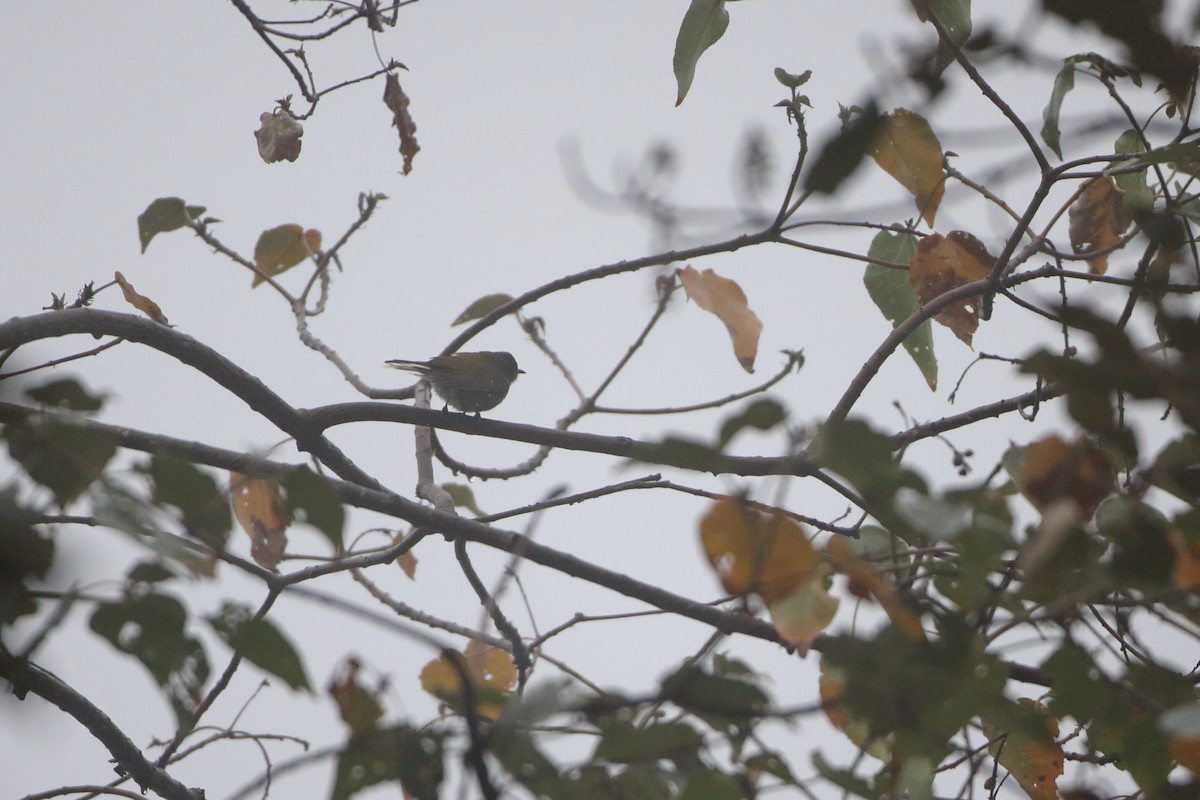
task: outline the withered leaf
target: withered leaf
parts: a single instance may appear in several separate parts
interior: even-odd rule
[[[230,473],[230,497],[235,517],[251,539],[251,555],[255,562],[268,569],[275,569],[282,558],[288,542],[286,532],[292,520],[286,510],[281,490],[277,482],[268,479],[254,478],[238,473]]]
[[[1041,512],[1059,500],[1068,499],[1074,502],[1083,520],[1090,520],[1101,502],[1116,489],[1115,471],[1111,457],[1103,450],[1083,438],[1070,444],[1057,435],[1051,435],[1024,447],[1018,482],[1021,493]]]
[[[284,160],[294,163],[301,151],[303,131],[303,126],[286,111],[281,110],[275,113],[266,112],[260,115],[260,128],[254,132],[260,156],[266,163],[273,163]]]
[[[1112,176],[1104,176],[1091,183],[1069,209],[1069,235],[1075,254],[1097,254],[1088,258],[1089,269],[1094,274],[1104,274],[1107,270],[1108,252],[1123,246],[1121,235],[1129,226],[1132,220],[1122,200],[1125,193],[1120,189]]]
[[[816,568],[816,555],[803,526],[797,521],[781,513],[769,514],[750,505],[738,497],[723,497],[715,502],[701,521],[699,529],[702,547],[727,592],[734,595],[759,594],[768,605],[794,594],[812,577]]]
[[[745,293],[735,281],[719,276],[711,268],[700,272],[688,266],[679,271],[680,280],[689,298],[701,308],[718,316],[726,326],[731,337],[736,358],[745,370],[752,373],[757,353],[758,342],[763,326],[759,318],[749,307]]]
[[[972,235],[963,231],[953,231],[946,237],[936,233],[920,240],[909,270],[909,279],[923,306],[944,293],[969,283],[987,278],[994,261],[982,243]],[[944,309],[936,315],[937,321],[951,329],[960,340],[970,347],[978,322],[980,301],[978,297],[972,297]]]
[[[383,100],[393,114],[393,124],[398,130],[400,141],[400,152],[404,159],[402,174],[406,175],[411,172],[413,159],[420,149],[415,136],[417,128],[408,110],[410,100],[402,89],[395,74],[389,74],[386,78]]]
[[[262,232],[255,246],[255,262],[259,272],[253,279],[252,288],[265,281],[265,276],[275,276],[298,264],[320,250],[322,239],[320,232],[314,229],[305,230],[302,226],[295,224],[285,224]]]
[[[420,673],[420,683],[424,691],[446,702],[458,710],[462,710],[464,689],[462,672],[450,661],[457,657],[475,687],[478,702],[476,710],[479,715],[488,719],[496,719],[502,709],[499,701],[513,689],[518,679],[516,667],[511,654],[507,651],[471,640],[462,655],[446,653],[427,663]]]
[[[939,141],[926,120],[917,114],[902,107],[881,117],[881,127],[869,153],[881,167],[893,177],[913,195],[919,212],[931,227],[944,192],[945,177],[943,173],[944,155]]]
[[[155,322],[164,325],[169,325],[168,321],[158,305],[151,299],[138,293],[121,272],[117,271],[114,277],[122,290],[125,300]]]

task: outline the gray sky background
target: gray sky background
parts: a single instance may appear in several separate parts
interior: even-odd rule
[[[732,177],[745,133],[761,130],[772,148],[774,180],[763,197],[773,210],[792,165],[795,136],[775,103],[786,95],[771,69],[811,70],[809,127],[815,149],[836,130],[836,109],[882,86],[884,107],[916,107],[922,99],[896,87],[904,46],[931,41],[906,2],[799,3],[775,0],[730,4],[730,31],[702,58],[688,99],[677,109],[670,54],[686,2],[421,2],[402,10],[400,26],[377,39],[380,54],[400,60],[422,150],[405,178],[379,79],[322,99],[296,163],[262,164],[251,133],[275,99],[297,91],[289,76],[230,3],[126,2],[0,5],[0,96],[5,97],[0,232],[5,248],[2,315],[35,314],[51,297],[122,273],[182,330],[222,352],[298,407],[360,399],[333,367],[298,343],[289,311],[266,287],[250,291],[250,275],[183,232],[161,235],[140,255],[135,218],[155,197],[178,195],[224,221],[214,230],[225,243],[250,256],[259,230],[290,222],[320,229],[329,244],[354,220],[358,192],[380,191],[391,198],[343,251],[328,312],[311,328],[375,387],[403,387],[404,376],[381,367],[386,358],[428,358],[454,336],[450,323],[472,300],[495,291],[518,294],[562,275],[654,251],[654,234],[635,214],[602,212],[569,185],[569,151],[600,186],[619,187],[650,146],[665,141],[680,157],[670,197],[683,207],[727,210],[673,242],[680,247],[726,237],[738,220]],[[862,288],[860,262],[765,245],[694,263],[738,280],[765,326],[756,376],[740,370],[720,322],[681,298],[604,401],[615,406],[685,405],[744,390],[778,369],[781,349],[804,349],[809,363],[775,390],[800,423],[821,420],[889,328]],[[273,615],[301,645],[318,694],[298,701],[277,684],[256,697],[239,721],[245,730],[297,733],[319,747],[340,741],[344,733],[323,690],[335,665],[350,651],[392,679],[390,714],[423,721],[437,712],[415,680],[431,651],[298,600],[284,600]],[[697,547],[695,523],[707,504],[694,498],[620,496],[542,516],[537,540],[700,599],[720,592]],[[161,355],[127,345],[53,371],[111,393],[104,420],[235,449],[264,451],[282,436],[222,391]],[[587,390],[619,359],[653,309],[653,277],[649,272],[592,283],[535,304],[551,344]],[[171,733],[170,710],[141,668],[86,632],[87,610],[80,605],[42,654],[44,663],[99,704],[140,746]],[[0,700],[0,772],[6,796],[107,779],[100,745],[64,714]],[[644,689],[708,637],[701,625],[653,618],[584,626],[558,640],[553,654],[605,685]],[[1030,388],[999,364],[978,365],[951,407],[946,396],[973,353],[935,325],[942,385],[932,394],[904,353],[887,363],[857,408],[890,430],[905,427],[894,400],[916,419],[933,419]],[[1021,155],[1019,142],[975,90],[956,78],[955,89],[925,113],[967,174]],[[526,372],[494,417],[550,426],[572,406],[570,388],[511,322],[491,328],[467,349],[511,349]],[[474,485],[481,506],[490,512],[535,501],[554,484],[582,490],[656,471],[635,465],[616,472],[606,458],[556,452],[533,479]],[[397,597],[467,625],[480,613],[446,546],[427,542],[415,583],[384,567],[371,573]],[[640,610],[640,605],[532,567],[521,571],[541,631],[574,614]],[[359,464],[401,492],[415,484],[410,430],[360,425],[334,436]],[[916,214],[902,189],[869,163],[836,205],[817,203],[798,218],[899,221]],[[58,540],[88,591],[110,594],[133,550],[115,533],[64,528]],[[262,767],[249,745],[220,743],[177,768],[179,778],[225,798]],[[735,638],[723,648],[772,673],[779,702],[804,702],[815,695],[815,659],[799,661],[758,643]],[[359,28],[307,50],[319,86],[327,86],[378,68],[371,41]],[[1018,357],[1054,335],[1004,303],[976,337],[976,350]],[[655,440],[670,431],[710,436],[720,413],[675,417],[587,418],[579,429]],[[1037,424],[987,423],[955,442],[976,449],[978,474],[986,473],[1014,436],[1029,441],[1057,419],[1049,412]],[[1052,74],[1008,67],[987,76],[1036,129]],[[979,202],[951,192],[936,229],[968,228],[995,250],[1007,224]],[[256,605],[259,586],[224,568],[217,583],[177,583],[172,589],[202,615],[230,596]],[[503,467],[528,456],[527,447],[447,439],[458,457]],[[211,724],[227,724],[252,694],[261,674],[245,667],[211,714]],[[783,486],[790,508],[835,517],[844,505],[813,485]],[[282,797],[317,798],[328,792],[330,765],[326,762],[276,786]],[[802,771],[802,749],[829,741],[823,719],[784,734]],[[944,482],[952,475],[949,449],[928,441],[912,453]],[[865,253],[871,235],[820,228],[810,240]],[[1012,4],[976,3],[976,24],[1021,25]],[[1051,25],[1034,41],[1055,58],[1104,44],[1078,41],[1061,51]],[[336,579],[318,587],[382,612],[352,581]],[[94,346],[90,338],[29,348],[43,359]],[[1027,171],[990,184],[1019,207]],[[1095,104],[1103,93],[1082,83],[1066,106],[1071,115]],[[778,453],[781,440],[747,435],[745,452]],[[690,485],[730,491],[744,482],[680,475]],[[318,536],[296,532],[294,550],[320,553]],[[99,296],[97,307],[130,311],[114,289]],[[383,522],[363,514],[352,519],[347,536]],[[505,559],[480,551],[477,560],[492,576]],[[256,6],[267,17],[296,11],[283,2]],[[223,645],[208,647],[214,672],[224,667]],[[295,746],[275,745],[276,760],[298,754]],[[844,601],[838,624],[850,624],[854,607]],[[770,481],[757,490],[772,499],[782,487]],[[511,613],[527,631],[528,621],[515,603]],[[283,281],[298,287],[301,267]],[[544,663],[534,679],[556,672]]]

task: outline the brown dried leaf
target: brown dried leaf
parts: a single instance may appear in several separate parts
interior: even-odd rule
[[[828,543],[826,550],[839,570],[848,577],[857,590],[875,598],[884,609],[891,621],[912,639],[918,641],[925,639],[925,633],[919,616],[903,604],[893,585],[880,574],[874,567],[851,552],[844,539],[835,536]]]
[[[402,174],[406,175],[411,172],[413,159],[420,149],[415,136],[417,128],[408,110],[410,101],[402,89],[395,74],[389,74],[386,78],[383,100],[387,106],[393,113],[393,125],[398,129],[400,141],[400,152],[404,159]]]
[[[126,301],[146,315],[147,317],[160,324],[165,325],[169,324],[167,319],[159,307],[153,300],[138,293],[119,270],[115,275],[115,279],[121,288]]]
[[[410,550],[396,558],[396,563],[410,580],[415,580],[415,574],[418,563],[416,556]],[[402,533],[397,533],[393,540],[393,545],[398,545],[407,537]]]
[[[940,295],[964,285],[987,277],[994,261],[982,243],[969,233],[962,231],[953,231],[947,236],[934,234],[921,239],[909,270],[909,280],[923,306]],[[940,311],[936,317],[938,322],[951,329],[960,340],[970,346],[978,325],[979,297],[972,297]]]
[[[294,224],[285,224],[262,232],[255,246],[255,262],[259,272],[252,281],[252,288],[265,281],[265,276],[273,277],[300,263],[320,250],[322,239],[320,232],[314,229],[305,230],[302,226]]]
[[[285,160],[294,163],[301,151],[303,131],[303,126],[286,111],[281,110],[275,113],[264,113],[260,115],[260,129],[254,132],[260,156],[267,164]]]
[[[1101,502],[1116,489],[1115,474],[1112,459],[1107,453],[1086,440],[1081,439],[1069,444],[1057,435],[1051,435],[1024,447],[1018,482],[1021,493],[1040,511],[1044,511],[1057,501],[1067,499],[1073,501],[1083,520],[1090,520]]]
[[[379,690],[373,691],[363,686],[358,679],[361,663],[352,656],[345,659],[328,686],[328,692],[338,706],[340,716],[353,733],[374,729],[384,714],[378,699]]]
[[[230,473],[230,494],[232,507],[236,518],[251,539],[251,556],[255,562],[267,569],[275,569],[286,550],[287,540],[286,531],[292,521],[287,511],[279,484],[272,480],[251,477],[238,473]]]
[[[939,141],[926,120],[917,114],[902,107],[881,117],[881,126],[875,142],[869,152],[878,164],[914,196],[918,210],[928,225],[933,226],[937,210],[944,193],[945,177],[943,173],[944,154]]]
[[[1131,223],[1132,219],[1122,201],[1124,194],[1112,176],[1104,176],[1091,183],[1069,209],[1069,235],[1075,254],[1097,254],[1088,258],[1089,269],[1094,274],[1106,274],[1108,253],[1125,245],[1121,236]]]
[[[758,342],[763,326],[756,314],[749,307],[745,293],[735,281],[719,276],[711,269],[705,269],[702,273],[688,266],[679,271],[680,280],[689,298],[701,308],[717,315],[726,326],[731,337],[736,358],[745,370],[752,373],[757,353]]]

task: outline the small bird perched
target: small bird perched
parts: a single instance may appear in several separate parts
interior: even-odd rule
[[[519,369],[514,357],[509,352],[470,352],[437,356],[427,361],[388,360],[387,366],[416,373],[429,381],[435,391],[449,406],[464,412],[473,412],[478,416],[480,412],[494,408],[505,398],[511,385],[523,370]]]

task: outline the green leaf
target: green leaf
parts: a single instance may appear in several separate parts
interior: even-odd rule
[[[677,37],[673,59],[673,65],[678,87],[676,106],[682,103],[692,84],[697,63],[702,53],[722,37],[729,25],[729,14],[725,6],[725,0],[692,0],[682,21]]]
[[[855,171],[875,141],[881,124],[881,120],[876,103],[872,100],[861,110],[844,123],[841,131],[822,148],[808,172],[805,181],[805,191],[832,194]]]
[[[971,0],[919,0],[915,4],[919,18],[927,22],[931,13],[941,22],[951,40],[960,48],[964,46],[970,37],[972,31],[971,10]],[[953,50],[943,42],[939,41],[936,71],[940,74],[954,59]]]
[[[457,326],[483,317],[500,307],[512,301],[513,297],[502,292],[481,297],[472,303],[453,321],[452,326]]]
[[[48,382],[25,391],[26,396],[43,405],[72,411],[91,412],[99,411],[103,405],[104,395],[91,395],[75,380],[65,378]]]
[[[798,74],[792,74],[781,68],[777,67],[774,70],[774,75],[779,82],[786,87],[794,89],[804,85],[811,78],[812,70],[806,70],[802,73]]]
[[[248,607],[227,601],[222,607],[220,613],[206,618],[216,632],[236,653],[267,672],[281,678],[293,689],[311,691],[311,686],[299,655],[293,646],[274,624],[265,619],[254,619],[253,613]]]
[[[639,728],[629,724],[609,724],[604,730],[592,759],[616,763],[628,764],[665,759],[686,758],[695,754],[703,742],[703,736],[693,727],[682,722],[666,722]]]
[[[102,490],[97,492],[93,504],[93,515],[97,523],[127,535],[139,545],[146,548],[157,557],[179,563],[195,574],[202,575],[212,575],[213,561],[189,547],[179,538],[165,531],[163,527],[168,527],[165,512],[157,506],[114,487],[102,485]]]
[[[145,252],[150,242],[156,234],[173,231],[183,227],[204,213],[206,207],[198,206],[186,206],[182,198],[169,197],[156,199],[137,218],[141,252]]]
[[[1062,104],[1067,93],[1074,88],[1075,64],[1071,59],[1066,59],[1055,80],[1049,102],[1043,112],[1044,123],[1041,132],[1043,140],[1061,160],[1062,156],[1060,138],[1059,118]]]
[[[770,702],[766,694],[758,687],[744,680],[710,674],[695,666],[688,666],[681,669],[663,679],[661,691],[662,696],[679,706],[700,716],[742,719],[762,716],[769,710]]]
[[[477,517],[486,515],[484,511],[478,506],[472,488],[464,483],[444,483],[440,487],[448,493],[456,509],[464,509],[469,511]]]
[[[715,768],[698,769],[690,775],[684,788],[678,796],[678,800],[743,800],[746,796],[745,790],[734,779]]]
[[[147,668],[167,697],[180,724],[188,723],[203,694],[203,686],[209,675],[209,664],[200,641],[188,636],[185,631],[186,611],[176,599],[167,595],[150,593],[136,598],[130,597],[118,602],[99,604],[90,620],[90,628],[120,651],[134,656]]]
[[[332,488],[322,479],[306,467],[288,472],[282,483],[286,496],[286,507],[294,520],[306,522],[319,530],[337,549],[341,550],[345,515],[343,508]]]
[[[169,456],[154,456],[147,472],[154,481],[154,498],[156,502],[174,505],[182,512],[182,522],[188,534],[219,550],[224,546],[232,527],[232,516],[229,501],[215,479],[192,464]]]
[[[1114,174],[1114,178],[1118,186],[1124,193],[1122,201],[1124,207],[1131,217],[1138,220],[1142,219],[1152,212],[1154,203],[1153,193],[1147,183],[1147,171],[1144,169],[1135,173]],[[1145,150],[1141,136],[1131,128],[1120,135],[1114,144],[1114,152],[1121,154],[1143,154]],[[1114,168],[1127,167],[1136,164],[1136,160],[1114,163]]]
[[[917,311],[920,305],[917,295],[910,282],[906,271],[868,263],[864,276],[864,284],[872,300],[894,327]],[[934,350],[931,321],[927,320],[903,340],[903,346],[921,372],[931,390],[937,389],[937,362]],[[917,237],[912,234],[881,231],[874,238],[867,254],[872,258],[906,264],[910,263],[917,250]]]
[[[719,450],[705,443],[680,437],[666,437],[663,441],[656,443],[647,443],[636,448],[629,457],[631,461],[664,465],[702,472],[717,472],[723,456]]]
[[[24,582],[30,578],[44,578],[53,563],[55,547],[53,539],[41,535],[34,526],[37,516],[34,512],[21,506],[15,486],[9,486],[0,492],[0,628],[23,616],[37,612],[37,601],[30,593]]]
[[[748,427],[764,431],[768,431],[782,423],[787,417],[787,410],[776,401],[769,399],[760,399],[753,402],[743,410],[725,419],[722,424],[717,447],[722,450],[739,432]]]
[[[59,506],[65,507],[101,476],[105,467],[116,451],[116,444],[110,434],[56,421],[27,419],[7,426],[2,436],[7,440],[10,455],[23,467],[30,478],[52,491]]]
[[[398,725],[390,728],[365,730],[352,736],[339,756],[335,776],[335,782],[331,796],[333,800],[347,800],[366,788],[383,783],[398,781],[406,792],[417,800],[438,800],[440,786],[444,777],[444,759],[443,734],[433,729],[415,729],[405,725]]]

